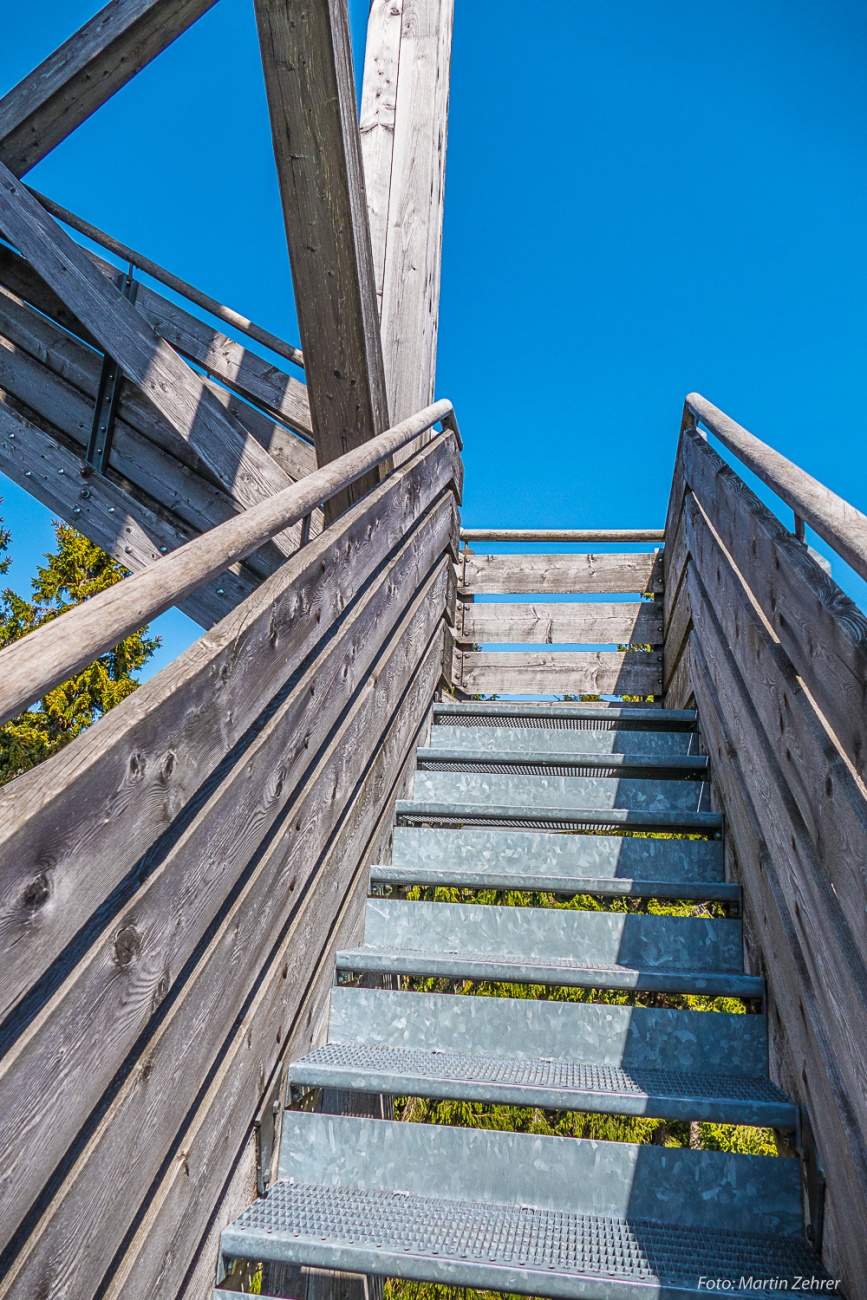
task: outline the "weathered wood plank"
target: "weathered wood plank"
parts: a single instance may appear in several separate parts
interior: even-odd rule
[[[196,535],[189,529],[146,508],[106,476],[93,472],[82,458],[9,407],[0,388],[0,469],[11,479],[131,571],[139,571],[160,559],[161,552],[174,550]],[[179,602],[178,606],[203,627],[210,628],[250,594],[257,584],[256,578],[243,568],[236,572],[227,570]]]
[[[668,686],[664,693],[664,707],[673,709],[694,708],[694,693],[692,679],[692,664],[691,651],[692,637],[690,636],[685,645],[674,670],[668,682]]]
[[[265,80],[305,366],[309,402],[318,463],[324,465],[382,432],[389,422],[358,123],[346,0],[255,0]],[[353,498],[333,502],[331,517]],[[356,496],[371,486],[366,481],[356,486]]]
[[[253,720],[381,562],[449,486],[457,456],[451,439],[433,444],[352,509],[338,529],[315,539],[252,595],[251,600],[152,679],[66,749],[0,791],[0,859],[3,863],[0,938],[4,955],[4,1013],[36,981],[92,913],[133,867],[144,849],[168,829],[177,813],[242,737]]]
[[[368,20],[359,122],[377,303],[380,313],[385,265],[399,67],[403,22],[403,0],[372,0]]]
[[[840,745],[863,779],[867,779],[867,738],[863,721],[867,707],[867,618],[811,556],[805,545],[796,540],[701,437],[692,434],[684,436],[683,451],[686,473],[709,519],[744,577],[764,615],[820,707]]]
[[[476,542],[569,543],[636,543],[652,541],[664,542],[666,536],[663,529],[548,529],[544,530],[524,529],[485,529],[461,528],[461,542],[472,543]]]
[[[466,642],[484,643],[585,644],[642,644],[659,645],[662,641],[662,611],[659,604],[647,602],[594,602],[583,603],[546,603],[535,605],[514,602],[494,603],[464,603],[461,639]]]
[[[757,438],[697,393],[687,396],[686,403],[725,446],[762,480],[831,546],[861,577],[867,580],[867,516],[772,448]]]
[[[857,1291],[867,1263],[862,1225],[867,1194],[867,1159],[864,1136],[852,1112],[848,1084],[839,1067],[840,1044],[857,1047],[849,1032],[838,1042],[814,981],[803,976],[810,969],[811,935],[803,939],[803,923],[795,925],[788,879],[789,850],[780,858],[766,840],[759,814],[762,787],[751,798],[742,757],[742,741],[732,728],[734,713],[730,696],[724,709],[696,631],[692,633],[691,652],[696,658],[695,688],[703,736],[713,763],[714,782],[727,818],[727,842],[733,844],[745,900],[745,929],[749,947],[756,945],[763,955],[762,970],[768,980],[769,1020],[771,1026],[783,1026],[788,1050],[784,1061],[772,1059],[773,1076],[785,1091],[807,1105],[826,1171],[833,1171],[829,1180],[827,1217],[835,1223],[835,1258],[825,1258],[834,1276],[842,1275],[842,1288]]]
[[[547,654],[536,652],[465,652],[456,651],[456,668],[461,687],[467,693],[516,693],[621,694],[658,695],[662,692],[661,655],[655,652],[558,652]]]
[[[109,251],[126,263],[154,278],[205,311],[237,329],[282,357],[303,367],[303,355],[298,349],[176,276],[147,257],[112,237],[32,187],[28,187],[50,214]]]
[[[806,960],[798,982],[802,993],[808,983],[815,985],[818,1003],[837,1048],[837,1068],[850,1090],[850,1115],[863,1140],[867,1135],[867,1065],[860,1051],[846,1051],[847,1045],[861,1042],[867,1034],[867,971],[853,930],[860,918],[845,913],[823,861],[819,857],[772,745],[763,727],[756,702],[761,683],[745,682],[695,566],[691,566],[689,580],[695,628],[717,696],[726,701],[726,717],[746,784],[755,803],[763,834],[776,863],[784,865],[787,902]],[[698,693],[698,673],[693,682]],[[769,973],[773,964],[766,955]]]
[[[7,292],[0,289],[0,386],[40,422],[73,453],[81,456],[87,449],[102,363],[101,358]],[[123,384],[107,475],[147,512],[162,513],[186,540],[240,513],[238,504],[199,470],[180,461],[150,437],[164,421],[138,390]],[[247,566],[253,575],[266,578],[285,559],[284,554],[270,543],[248,558]],[[298,545],[300,528],[288,529],[286,536]],[[95,477],[99,472],[90,466],[81,477]],[[162,443],[171,443],[170,431],[164,428]],[[27,443],[21,447],[21,461],[26,461]]]
[[[663,686],[667,691],[688,641],[691,624],[691,612],[689,604],[686,576],[688,566],[684,565],[680,575],[681,580],[678,584],[678,593],[667,624],[663,653]]]
[[[454,0],[403,0],[389,194],[381,311],[383,352],[390,413],[408,414],[433,400],[438,327],[450,64]]]
[[[829,737],[821,717],[781,645],[773,639],[749,598],[741,576],[715,538],[694,496],[687,504],[686,524],[691,554],[720,629],[749,690],[768,745],[772,746],[791,802],[799,814],[799,825],[810,841],[823,880],[830,888],[826,901],[833,910],[840,909],[839,923],[848,942],[835,938],[835,952],[849,952],[857,968],[864,970],[864,992],[867,999],[867,927],[864,923],[867,894],[867,793]]]
[[[154,564],[66,612],[63,619],[40,625],[23,640],[0,650],[0,720],[8,719],[93,661],[132,632],[262,546],[267,541],[312,513],[320,501],[328,501],[443,416],[450,404],[441,402],[302,480],[164,556]],[[442,433],[440,439],[453,439],[452,433]]]
[[[221,1153],[216,1143],[236,1140],[256,1093],[256,1048],[269,1059],[275,1053],[273,1027],[284,1024],[286,992],[280,964],[299,950],[316,952],[317,928],[310,918],[296,929],[293,946],[286,944],[261,981],[261,993],[244,1025],[254,1038],[252,1053],[244,1044],[244,1033],[236,1034],[222,1062],[219,1077],[220,1091],[213,1089],[202,1112],[181,1139],[190,1163],[190,1175],[174,1166],[165,1177],[161,1193],[106,1294],[106,1300],[129,1299],[166,1300],[173,1296],[172,1263],[177,1256],[177,1242],[193,1237],[202,1209],[197,1200],[210,1196],[209,1175]],[[386,731],[348,811],[347,819],[328,849],[317,878],[316,900],[326,916],[330,909],[338,915],[320,959],[333,981],[334,954],[341,947],[340,935],[361,927],[343,899],[355,900],[366,892],[364,864],[372,860],[378,843],[389,835],[394,803],[405,781],[406,764],[423,735],[424,718],[436,681],[438,655],[435,640],[429,646],[391,724]],[[360,859],[363,869],[349,879],[354,863]],[[396,783],[394,774],[404,769]]]
[[[135,307],[149,324],[182,355],[199,364],[234,391],[308,437],[312,434],[305,386],[270,363],[163,297],[144,284],[139,284]],[[92,346],[99,348],[98,343],[52,289],[45,284],[22,257],[7,247],[0,245],[0,283]],[[277,430],[264,445],[295,479],[315,468],[315,456],[310,445]],[[87,255],[108,279],[114,276],[115,268],[90,251]]]
[[[466,555],[464,577],[461,589],[474,594],[611,593],[662,592],[661,557],[658,553],[630,554],[554,554]]]
[[[330,919],[339,908],[342,896],[321,878],[321,853],[348,804],[356,802],[359,783],[419,662],[438,650],[436,630],[445,589],[443,562],[404,615],[378,662],[376,674],[364,680],[343,723],[318,755],[311,746],[312,770],[302,788],[287,782],[282,832],[266,842],[233,905],[198,959],[195,976],[183,989],[147,1049],[147,1088],[135,1071],[122,1088],[59,1199],[59,1209],[37,1239],[53,1260],[58,1295],[68,1294],[70,1267],[87,1277],[100,1276],[164,1159],[164,1152],[187,1117],[199,1085],[225,1050],[226,1028],[242,1013],[266,956],[293,918],[295,898],[312,900],[300,935],[294,925],[293,946],[282,954],[285,974],[271,965],[270,1055],[276,1057],[286,1024],[286,1010],[274,1006],[275,992],[285,1004],[288,991],[304,987],[303,971],[308,958],[321,952]],[[380,786],[362,790],[374,816],[395,774],[380,771]],[[82,1207],[91,1217],[95,1199],[100,1206],[97,1230],[83,1231]],[[133,964],[150,969],[145,947]],[[432,674],[426,679],[428,703],[436,681]],[[45,1259],[34,1262],[44,1277]],[[131,1144],[136,1148],[136,1160],[129,1160]],[[259,1089],[270,1071],[256,1080]],[[125,1195],[117,1196],[120,1178]],[[246,1036],[254,1022],[247,1019]],[[140,1284],[125,1278],[125,1286]]]
[[[18,176],[29,170],[198,19],[216,0],[112,0],[0,101],[0,159]]]
[[[436,565],[409,611],[422,621],[424,644],[440,623],[446,590],[444,549],[452,522],[449,499],[444,499],[439,510],[421,520],[406,542],[342,618],[319,656],[269,712],[268,722],[223,771],[222,778],[184,821],[170,846],[149,854],[145,879],[31,1023],[0,1061],[0,1145],[3,1167],[1,1249],[151,1019],[155,1008],[168,996],[224,901],[278,830],[285,836],[289,806],[303,787],[336,818],[340,810],[327,786],[316,789],[315,759],[344,710],[364,684],[382,644],[406,610],[403,597]],[[190,1080],[190,1100],[200,1085],[197,1078]],[[404,632],[410,652],[415,648],[414,636]],[[221,1040],[226,1022],[214,1027]]]
[[[45,212],[23,185],[0,163],[0,228],[134,383],[138,385],[176,433],[178,442],[187,443],[242,506],[249,507],[284,489],[291,480],[247,431],[230,417],[207,383],[163,340],[154,334],[132,304],[101,274],[84,251]]]

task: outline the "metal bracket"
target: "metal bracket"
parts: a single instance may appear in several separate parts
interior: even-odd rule
[[[118,364],[106,352],[103,362],[94,412],[94,418],[86,453],[86,461],[103,473],[108,466],[121,388],[124,376]],[[135,303],[138,285],[133,276],[133,265],[125,272],[118,272],[113,281],[121,293],[131,304]]]
[[[806,1211],[805,1237],[817,1254],[821,1254],[823,1238],[826,1183],[823,1167],[806,1107],[801,1106],[799,1112],[798,1155],[800,1155],[802,1188]]]
[[[254,1127],[257,1143],[257,1181],[258,1193],[260,1197],[265,1195],[274,1178],[276,1159],[280,1143],[284,1105],[285,1075],[285,1063],[281,1062],[272,1078],[272,1083],[254,1120]]]

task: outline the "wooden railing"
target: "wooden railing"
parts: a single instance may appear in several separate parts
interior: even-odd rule
[[[454,679],[461,694],[580,695],[660,697],[662,689],[662,559],[659,550],[629,553],[545,553],[477,554],[468,543],[661,543],[662,530],[536,530],[464,529],[460,566]],[[588,601],[550,601],[550,595],[590,595]],[[611,600],[610,596],[633,594],[633,601]],[[509,599],[492,601],[484,597],[505,595]]]
[[[767,978],[772,1073],[801,1106],[814,1236],[822,1231],[821,1163],[827,1183],[823,1255],[848,1295],[860,1294],[867,1266],[867,1079],[863,1044],[867,1041],[867,733],[867,621],[798,535],[788,530],[724,461],[697,427],[699,421],[795,511],[797,533],[805,520],[846,561],[867,577],[867,518],[695,394],[687,399],[666,527],[664,679],[668,707],[698,706],[703,742],[712,761],[715,796],[726,817],[727,869],[744,887],[746,935],[751,968]]]
[[[388,851],[393,801],[405,791],[409,765],[443,674],[445,621],[453,618],[461,468],[457,430],[447,427],[291,557],[224,620],[71,745],[0,791],[0,1006],[0,1295],[160,1297],[204,1293],[213,1270],[213,1231],[256,1193],[256,1112],[266,1130],[283,1060],[319,1041],[336,946],[358,942],[367,862]],[[436,420],[454,424],[449,403],[441,403],[218,528],[4,652],[11,709],[129,628],[370,470]]]

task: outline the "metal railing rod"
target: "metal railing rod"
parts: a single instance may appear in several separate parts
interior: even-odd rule
[[[287,360],[303,368],[304,363],[302,351],[201,291],[156,263],[72,212],[32,187],[27,186],[30,191],[52,216],[155,279],[207,312],[233,327]]]
[[[194,538],[140,572],[107,589],[0,651],[0,724],[15,716],[154,618],[306,516],[438,422],[451,429],[452,403],[441,400],[257,505]]]
[[[461,541],[474,542],[524,542],[579,543],[611,542],[616,543],[659,542],[664,541],[664,529],[565,529],[555,530],[487,529],[462,529],[460,535]]]
[[[796,532],[800,537],[805,522],[843,559],[863,578],[867,581],[867,516],[778,452],[757,438],[696,392],[685,398],[685,417],[688,412],[699,421],[730,451],[792,509],[796,517]]]

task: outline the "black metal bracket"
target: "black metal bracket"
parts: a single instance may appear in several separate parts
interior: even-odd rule
[[[103,362],[95,406],[93,423],[86,453],[86,460],[101,472],[105,472],[109,461],[121,388],[124,376],[118,364],[106,352]],[[114,282],[121,293],[132,305],[135,301],[138,285],[134,278],[132,264],[126,272],[117,272]]]
[[[826,1182],[824,1172],[807,1109],[802,1105],[799,1110],[799,1126],[797,1140],[801,1164],[802,1189],[806,1212],[805,1237],[817,1254],[821,1255],[823,1237]]]
[[[282,1120],[285,1101],[285,1063],[281,1061],[276,1070],[254,1122],[257,1144],[257,1183],[259,1196],[264,1196],[274,1178],[276,1159],[279,1149],[282,1127]]]

